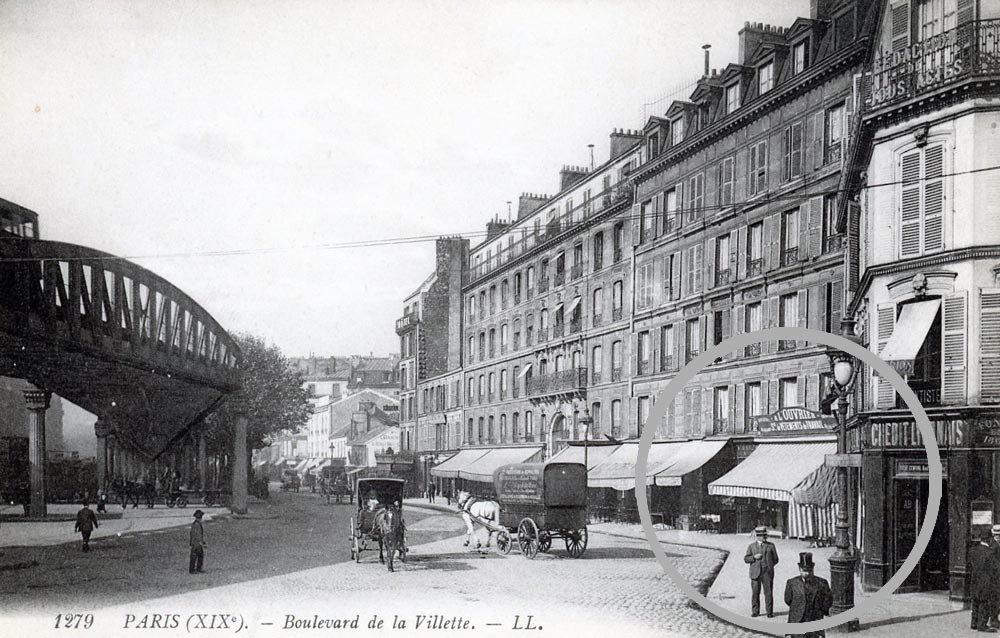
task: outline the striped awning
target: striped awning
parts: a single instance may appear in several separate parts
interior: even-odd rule
[[[500,466],[517,463],[526,463],[540,460],[545,446],[531,446],[529,447],[495,448],[469,464],[463,469],[458,470],[458,478],[480,482],[493,483],[493,472]]]
[[[726,444],[727,440],[697,440],[686,442],[670,460],[668,465],[653,475],[653,484],[657,486],[681,487],[683,476],[699,469],[717,455]]]
[[[788,502],[793,500],[792,491],[825,464],[825,456],[836,452],[836,443],[831,441],[815,441],[806,443],[786,442],[762,443],[741,463],[728,473],[708,485],[709,495],[753,498]]]
[[[457,478],[459,470],[465,469],[474,461],[480,458],[489,452],[489,449],[478,448],[472,449],[461,450],[450,458],[434,467],[430,471],[432,476],[444,478]]]
[[[303,472],[307,468],[309,463],[310,463],[311,459],[303,459],[295,465],[294,470],[296,473]]]
[[[619,445],[591,444],[587,446],[586,453],[588,470],[593,470],[595,467],[603,462],[621,446]],[[583,463],[585,454],[584,446],[580,445],[572,445],[566,447],[553,456],[548,462],[560,462]]]
[[[822,465],[802,480],[796,487],[791,490],[791,495],[794,501],[802,505],[814,505],[820,507],[827,507],[833,503],[836,487],[836,468]]]
[[[903,305],[899,317],[894,326],[891,337],[878,355],[902,375],[912,375],[914,370],[914,361],[929,332],[940,307],[940,299],[911,303]]]
[[[638,443],[628,442],[621,445],[602,462],[588,472],[588,486],[594,488],[609,488],[621,491],[627,491],[635,488],[636,465],[639,447]],[[672,442],[652,443],[647,458],[646,485],[652,485],[656,474],[666,469],[681,452],[686,442]]]

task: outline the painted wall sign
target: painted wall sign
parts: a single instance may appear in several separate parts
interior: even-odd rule
[[[799,431],[833,431],[836,427],[836,419],[831,415],[823,415],[818,412],[798,407],[792,408],[783,408],[772,414],[751,417],[751,427],[761,433],[769,433]]]
[[[500,468],[495,472],[494,485],[497,494],[502,496],[503,502],[541,503],[543,498],[543,467],[540,463],[537,467],[528,467],[519,464]]]
[[[918,478],[923,479],[929,477],[929,466],[927,460],[897,460],[895,468],[895,478]],[[942,463],[942,472],[943,478],[947,478],[948,472],[948,459],[941,459]]]

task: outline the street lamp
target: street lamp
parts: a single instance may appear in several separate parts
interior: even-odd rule
[[[584,454],[585,476],[585,493],[587,497],[587,501],[589,506],[589,465],[588,461],[589,441],[589,429],[593,422],[593,418],[590,414],[586,406],[584,406],[583,416],[579,418],[579,424],[583,426],[584,432]]]
[[[837,421],[837,465],[835,541],[836,550],[830,558],[832,601],[831,616],[854,608],[854,577],[857,558],[852,548],[849,533],[850,525],[848,517],[849,499],[848,493],[847,436],[847,426],[848,398],[852,391],[856,373],[854,356],[840,350],[829,350],[828,355],[834,378],[834,391],[837,401],[837,408],[834,414]],[[847,318],[841,320],[841,335],[852,341],[857,341],[854,332],[855,320]],[[840,630],[850,632],[859,630],[859,620],[852,619]]]

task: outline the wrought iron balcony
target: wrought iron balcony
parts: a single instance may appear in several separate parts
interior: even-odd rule
[[[756,276],[762,274],[763,270],[763,258],[758,258],[756,259],[751,259],[748,263],[748,277]]]
[[[652,371],[652,367],[649,361],[639,360],[637,364],[637,375],[642,376],[650,374]]]
[[[935,36],[914,43],[900,51],[884,51],[877,55],[866,71],[864,103],[869,112],[917,97],[929,94],[970,79],[1000,75],[1000,20],[992,19],[966,23]]]
[[[788,351],[796,349],[796,340],[779,340],[778,345],[778,351]]]
[[[579,392],[586,389],[588,369],[584,368],[573,368],[557,372],[531,377],[527,382],[527,396],[536,397]]]
[[[613,368],[611,372],[611,382],[620,382],[622,379],[622,370],[619,366],[618,368]]]
[[[403,333],[415,327],[419,323],[419,319],[415,313],[409,313],[396,320],[395,329],[397,333]]]
[[[584,263],[579,263],[572,266],[571,275],[572,279],[577,279],[583,276],[584,267]]]
[[[719,286],[726,285],[730,282],[730,269],[724,269],[716,270],[715,277],[715,286]]]
[[[602,370],[595,370],[592,374],[592,384],[596,385],[602,382]]]
[[[664,371],[671,370],[675,369],[674,357],[671,355],[661,356],[661,370]]]
[[[621,261],[623,256],[623,252],[621,248],[615,248],[613,252],[613,263],[617,263]]]
[[[549,287],[549,277],[541,277],[538,281],[537,292],[542,293],[548,291]]]
[[[842,240],[843,236],[838,234],[824,237],[823,252],[825,254],[841,250],[843,245]]]
[[[787,266],[793,264],[798,261],[798,247],[794,247],[781,250],[781,266]]]
[[[754,343],[745,347],[745,357],[755,357],[761,354],[761,343]]]
[[[618,321],[622,319],[623,315],[623,308],[614,308],[612,311],[612,321]]]
[[[565,324],[561,323],[558,323],[553,326],[553,337],[558,338],[564,336],[565,328]]]
[[[571,320],[569,324],[569,330],[570,334],[580,332],[582,328],[582,319],[577,319],[575,320]]]
[[[565,278],[565,271],[559,271],[555,273],[554,280],[554,286],[560,286],[564,284],[566,279]]]
[[[594,314],[592,317],[592,326],[597,327],[601,325],[603,321],[603,317],[602,314]]]

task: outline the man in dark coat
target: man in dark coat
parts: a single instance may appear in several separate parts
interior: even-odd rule
[[[993,525],[991,529],[990,538],[987,544],[990,551],[991,564],[996,571],[996,575],[1000,578],[1000,525]],[[1000,588],[994,586],[990,588],[992,594],[990,600],[988,615],[988,621],[989,627],[994,628],[1000,627],[1000,621],[997,617],[1000,606]]]
[[[753,617],[760,616],[760,595],[763,590],[767,617],[773,617],[773,589],[774,567],[779,561],[775,545],[767,539],[767,527],[760,526],[755,529],[756,541],[748,546],[744,560],[749,566],[749,575],[751,580],[752,594],[751,604]]]
[[[989,543],[983,538],[974,538],[971,542],[968,550],[967,563],[970,569],[969,591],[972,604],[971,629],[982,631],[992,631],[989,627],[989,621],[995,614],[993,589],[998,575],[997,560]]]
[[[824,579],[814,575],[813,553],[801,552],[798,564],[800,575],[789,579],[786,584],[784,599],[789,608],[788,622],[793,623],[809,622],[822,619],[829,614],[832,603],[832,593],[828,582]],[[803,633],[804,638],[820,638],[826,635],[824,631]]]
[[[89,552],[89,541],[93,530],[99,527],[98,521],[95,513],[89,509],[89,503],[83,500],[82,507],[78,512],[74,531],[82,533],[82,552]]]
[[[195,511],[193,515],[195,519],[190,530],[190,550],[189,573],[203,573],[204,553],[204,548],[206,545],[204,538],[204,531],[202,523],[203,511],[199,509]]]

